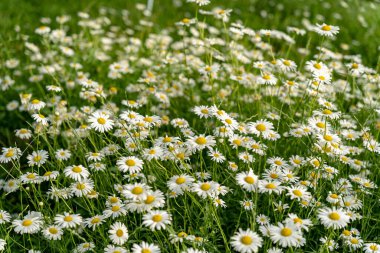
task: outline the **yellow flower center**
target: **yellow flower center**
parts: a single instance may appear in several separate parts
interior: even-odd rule
[[[49,227],[49,233],[53,234],[57,234],[58,233],[58,229],[54,228],[55,227],[51,227],[50,229]]]
[[[208,183],[203,183],[200,188],[204,191],[208,191],[211,187],[212,186]]]
[[[14,155],[14,151],[12,150],[8,150],[8,151],[5,155],[6,158],[12,157]]]
[[[330,31],[332,29],[331,26],[327,25],[323,25],[321,29],[324,31]]]
[[[135,166],[136,164],[136,162],[132,159],[127,159],[125,163],[126,165],[131,166]]]
[[[69,216],[64,217],[64,221],[67,222],[71,222],[73,219],[73,217],[69,215]]]
[[[27,177],[29,179],[34,179],[37,177],[33,174],[28,174]]]
[[[240,240],[241,243],[245,245],[251,245],[253,241],[251,237],[249,236],[243,236]]]
[[[41,161],[42,157],[40,155],[36,155],[38,156],[35,156],[33,160],[36,162],[37,162]]]
[[[180,232],[180,234],[179,232],[177,236],[181,238],[187,237],[187,233],[183,232]]]
[[[115,205],[113,206],[112,206],[111,210],[114,212],[116,212],[120,210],[120,206]]]
[[[333,212],[331,213],[330,213],[328,217],[332,220],[336,221],[340,219],[340,215],[338,213],[334,212]]]
[[[77,173],[81,173],[82,172],[82,168],[78,166],[74,166],[72,169],[73,172]]]
[[[35,99],[30,102],[33,104],[37,104],[41,102],[37,99]]]
[[[138,186],[137,186],[133,188],[131,192],[136,195],[139,195],[143,193],[143,191],[144,191],[142,187]]]
[[[100,222],[100,218],[96,217],[92,219],[91,222],[92,224],[96,224]]]
[[[150,253],[153,251],[149,250],[151,249],[145,248],[141,250],[141,253]]]
[[[33,221],[29,219],[27,219],[23,221],[22,224],[24,227],[27,227],[33,224]]]
[[[260,123],[256,125],[256,129],[261,132],[262,132],[266,130],[266,126],[264,124]]]
[[[324,135],[323,138],[327,141],[332,141],[333,139],[334,138],[330,135]]]
[[[176,179],[176,184],[180,185],[186,182],[186,179],[184,177],[180,177]]]
[[[156,198],[154,196],[151,195],[147,196],[147,197],[145,201],[145,204],[150,204],[154,202]]]
[[[265,186],[267,189],[275,189],[276,187],[276,185],[272,183],[270,183]]]
[[[249,184],[253,184],[255,182],[254,178],[250,176],[246,176],[244,179],[245,182]]]
[[[204,137],[199,137],[194,141],[199,145],[205,145],[207,143],[207,139]]]
[[[233,140],[233,143],[238,146],[240,146],[242,143],[242,141],[238,139],[234,139],[236,140]]]
[[[303,192],[297,189],[295,190],[293,190],[293,194],[297,196],[297,197],[301,197],[303,194],[301,193]]]
[[[76,186],[76,187],[78,190],[82,190],[86,188],[85,184],[81,183],[78,183]]]
[[[105,119],[100,117],[100,118],[97,119],[97,122],[102,125],[103,125],[107,122],[106,121]]]
[[[359,240],[357,238],[353,238],[350,240],[352,244],[358,244],[359,242]]]
[[[317,125],[316,126],[319,128],[325,128],[325,124],[323,122],[319,122],[315,124]]]
[[[293,232],[292,231],[290,228],[284,227],[285,228],[281,229],[281,232],[280,232],[282,236],[287,237],[291,236]]]
[[[116,232],[116,234],[118,237],[122,237],[124,233],[122,229],[118,229]]]
[[[47,177],[51,175],[52,173],[52,171],[48,171],[46,172],[45,172],[43,176]]]
[[[163,215],[157,214],[153,216],[152,219],[154,222],[159,222],[163,219],[162,216]]]
[[[268,80],[272,79],[271,78],[271,76],[267,74],[265,74],[264,76],[263,74],[263,79]]]

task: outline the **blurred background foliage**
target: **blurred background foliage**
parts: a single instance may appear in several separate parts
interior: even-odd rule
[[[338,46],[345,44],[349,45],[348,53],[362,55],[364,63],[373,67],[377,67],[379,59],[380,43],[380,1],[350,0],[231,0],[211,0],[212,4],[205,9],[210,9],[217,7],[233,9],[231,21],[240,20],[245,25],[254,29],[275,29],[285,31],[287,26],[303,27],[303,23],[306,19],[312,24],[325,22],[332,25],[338,25],[342,30],[334,43]],[[75,15],[79,11],[84,11],[96,16],[100,7],[112,8],[116,10],[127,9],[131,11],[130,16],[132,20],[140,17],[132,11],[137,3],[147,4],[147,1],[135,0],[0,0],[0,28],[1,32],[0,36],[1,50],[6,50],[5,44],[11,43],[15,35],[14,26],[20,25],[21,31],[27,33],[39,26],[41,17],[53,17],[64,14]],[[185,17],[194,17],[196,5],[187,3],[186,0],[154,0],[153,13],[150,19],[156,25],[152,28],[158,31],[162,28],[169,26]]]
[[[380,1],[350,0],[231,0],[211,0],[212,3],[203,9],[210,10],[217,7],[234,10],[231,15],[230,22],[240,22],[244,25],[255,30],[264,29],[273,29],[285,31],[288,26],[304,28],[305,22],[316,23],[325,23],[339,26],[341,30],[336,39],[331,41],[330,50],[347,54],[362,54],[363,63],[370,67],[380,69]],[[46,17],[54,18],[63,14],[73,16],[69,23],[78,21],[75,17],[79,11],[87,12],[94,18],[102,7],[114,9],[116,14],[110,17],[115,24],[125,27],[122,17],[121,10],[125,9],[129,11],[129,16],[132,21],[130,25],[137,25],[141,20],[141,12],[136,10],[136,4],[146,4],[147,0],[11,0],[0,0],[0,64],[3,65],[4,61],[13,57],[18,57],[23,54],[23,41],[21,37],[26,34],[31,35],[30,41],[38,38],[37,34],[33,37],[35,29],[41,25],[41,18]],[[188,3],[184,0],[154,0],[152,15],[144,19],[153,22],[152,32],[159,32],[168,27],[175,29],[174,23],[180,21],[185,17],[190,18],[194,17],[197,8],[195,4]],[[21,127],[20,123],[25,122],[21,115],[9,115],[5,110],[5,100],[0,94],[0,145],[8,145],[14,143],[13,134],[14,129]],[[298,47],[305,47],[311,37],[311,43],[315,46],[320,44],[320,36],[304,36],[297,40],[297,47],[291,48],[296,51]],[[215,18],[201,15],[200,20],[213,24]],[[0,76],[7,75],[7,70],[2,67]],[[291,59],[296,60],[297,54],[291,54]],[[148,31],[141,31],[141,37],[146,35]],[[78,26],[71,25],[72,29],[78,29]],[[70,29],[69,33],[78,32]],[[15,28],[19,25],[19,33]]]

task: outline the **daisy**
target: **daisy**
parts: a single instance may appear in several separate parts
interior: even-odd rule
[[[32,114],[32,118],[38,123],[39,123],[44,126],[47,126],[48,124],[49,119],[44,116],[43,114],[38,114],[39,113],[35,114]]]
[[[10,214],[6,211],[4,210],[0,210],[0,224],[3,224],[9,222],[11,218]]]
[[[101,153],[97,152],[88,152],[86,155],[87,161],[92,162],[93,162],[96,161],[94,162],[101,161],[104,157],[105,156]]]
[[[3,251],[4,250],[7,243],[4,239],[0,239],[0,251]]]
[[[20,129],[19,129],[15,131],[15,136],[21,139],[26,140],[31,138],[32,136],[32,131],[28,129],[24,128]]]
[[[263,72],[261,76],[259,76],[258,80],[257,78],[257,82],[260,84],[274,85],[276,84],[278,80],[273,74],[267,72]]]
[[[94,187],[94,182],[90,179],[84,179],[80,181],[73,183],[70,188],[73,194],[78,197],[82,197],[82,196],[86,195],[92,191]]]
[[[137,200],[142,200],[147,197],[148,192],[150,189],[150,187],[148,185],[140,183],[136,183],[134,184],[129,184],[124,186],[124,190],[122,192],[123,196],[128,199]]]
[[[323,85],[327,84],[327,85],[331,84],[332,77],[330,73],[328,72],[317,72],[313,73],[313,80],[319,84],[323,84]]]
[[[307,191],[304,187],[300,187],[292,186],[294,187],[289,187],[287,188],[288,192],[286,195],[290,197],[293,201],[293,199],[302,200],[310,200],[312,196],[311,197],[311,193]]]
[[[78,214],[72,214],[65,212],[63,213],[65,214],[58,214],[54,219],[56,225],[62,228],[73,228],[82,223],[82,217]]]
[[[12,226],[14,227],[14,231],[19,234],[32,234],[36,233],[40,230],[43,223],[42,219],[38,216],[34,217],[33,216],[29,217],[29,215],[27,215],[21,220],[17,220],[12,221]]]
[[[195,136],[191,137],[188,141],[191,147],[195,149],[193,150],[201,150],[207,147],[208,148],[209,148],[213,147],[216,143],[216,142],[213,136],[212,136],[198,135],[200,136]]]
[[[349,237],[351,238],[345,240],[345,244],[349,246],[351,250],[352,249],[354,251],[359,249],[362,248],[363,244],[363,240],[359,237],[351,236],[353,237]]]
[[[260,224],[261,225],[268,225],[270,222],[269,216],[268,218],[266,215],[260,214],[258,216],[257,214],[256,221],[256,222]]]
[[[124,204],[118,203],[117,204],[113,204],[111,205],[106,209],[103,212],[104,217],[108,218],[109,217],[116,218],[120,216],[125,216],[127,212],[127,211],[124,206]]]
[[[270,157],[272,158],[268,158],[267,163],[270,164],[271,168],[284,169],[288,168],[290,166],[287,163],[283,158],[279,157]]]
[[[95,215],[95,216],[88,218],[84,219],[83,225],[86,227],[92,228],[93,231],[95,231],[96,227],[102,224],[105,220],[103,215]]]
[[[161,160],[160,159],[164,153],[162,148],[158,146],[155,146],[147,149],[145,149],[143,151],[143,155],[144,159],[148,160],[149,161],[155,159]]]
[[[215,182],[211,181],[207,181],[205,182],[200,182],[194,183],[192,187],[192,191],[198,194],[198,196],[203,197],[201,198],[206,198],[209,196],[211,197],[215,195],[216,190],[217,186]]]
[[[213,149],[209,149],[208,154],[212,161],[219,163],[221,163],[225,161],[226,159],[224,155],[216,149],[215,150]]]
[[[171,223],[171,215],[167,212],[165,211],[155,210],[148,213],[143,216],[143,225],[150,228],[153,231],[157,230],[166,229],[166,225],[172,224]]]
[[[134,156],[130,156],[126,157],[121,157],[116,163],[120,171],[125,172],[127,172],[131,174],[138,173],[141,171],[144,163],[142,160]]]
[[[146,197],[143,201],[144,205],[144,210],[149,210],[155,208],[159,208],[163,207],[165,203],[165,199],[164,194],[159,190],[155,190],[157,191],[149,192]]]
[[[333,37],[340,32],[338,31],[340,30],[338,26],[336,26],[328,25],[324,23],[322,24],[317,24],[314,30],[314,31],[323,36],[332,37]]]
[[[49,156],[47,151],[43,150],[39,150],[37,151],[33,151],[32,154],[28,155],[27,157],[28,161],[28,165],[30,166],[34,166],[35,165],[39,166],[45,163],[47,160]]]
[[[21,157],[22,153],[21,149],[14,147],[4,148],[3,146],[2,150],[2,154],[0,156],[0,163],[5,163],[10,162],[10,161],[19,159]]]
[[[364,246],[364,252],[367,253],[380,253],[380,244],[374,243],[365,243]]]
[[[234,234],[235,235],[231,237],[231,244],[234,249],[235,250],[242,253],[249,253],[258,252],[259,249],[262,245],[262,238],[256,233],[249,229],[245,230],[239,228],[239,231]]]
[[[70,150],[60,149],[56,151],[55,154],[56,159],[60,161],[64,161],[68,160],[71,156],[71,154]]]
[[[249,131],[257,136],[259,136],[268,135],[273,128],[273,124],[272,123],[265,120],[258,120],[260,121],[252,122],[251,122],[247,124],[248,128]]]
[[[128,239],[129,236],[127,227],[122,223],[120,222],[115,222],[110,228],[108,232],[109,233],[109,237],[114,244],[121,245],[125,243]]]
[[[252,169],[251,169],[247,172],[238,173],[236,176],[237,183],[245,190],[249,192],[255,191],[257,189],[258,183],[258,176],[257,176],[253,173]]]
[[[42,181],[40,177],[37,173],[30,172],[22,175],[21,175],[20,179],[22,183],[41,183]]]
[[[42,232],[45,238],[49,240],[61,240],[63,233],[64,233],[61,227],[53,225],[51,225],[42,230]]]
[[[282,247],[299,247],[302,240],[303,239],[301,231],[293,224],[291,223],[284,224],[280,223],[279,222],[277,226],[273,225],[269,226],[270,236],[271,240],[275,243],[277,243]]]
[[[195,114],[201,118],[208,118],[212,116],[212,110],[207,106],[196,106],[192,109]]]
[[[172,191],[178,193],[176,194],[181,194],[185,191],[190,189],[191,188],[193,183],[195,180],[194,178],[186,174],[181,174],[183,175],[177,175],[172,177],[167,183],[168,188]]]
[[[334,208],[329,208],[325,207],[327,208],[322,208],[318,213],[318,217],[323,225],[328,228],[339,229],[344,227],[347,226],[350,221],[350,216],[348,216],[346,212],[341,208],[336,209],[338,208],[332,207]]]
[[[295,226],[301,229],[306,229],[304,230],[308,231],[310,226],[312,226],[312,221],[309,219],[301,219],[298,215],[291,213],[287,215],[289,216],[288,217],[285,221],[285,223],[290,222],[290,223],[294,223]]]
[[[297,67],[296,63],[293,61],[285,59],[280,59],[279,64],[280,69],[285,72],[295,71]]]
[[[270,194],[274,193],[279,194],[282,192],[283,188],[280,184],[280,182],[274,181],[260,180],[258,186],[260,194],[261,193],[268,193]]]
[[[92,128],[99,132],[103,133],[108,131],[112,129],[115,121],[111,120],[109,115],[101,112],[94,112],[90,117],[88,121],[91,123],[91,128]]]
[[[77,181],[80,181],[89,177],[90,173],[89,172],[86,168],[81,165],[72,165],[74,166],[69,166],[64,169],[64,172],[65,176]]]
[[[108,245],[106,246],[108,247],[104,248],[104,253],[125,253],[130,252],[125,249],[125,248],[117,246],[112,245]]]
[[[41,180],[44,181],[49,181],[54,180],[59,176],[59,172],[57,171],[47,171],[41,176]]]
[[[46,103],[37,99],[33,99],[33,100],[29,102],[28,106],[28,110],[31,111],[38,111],[45,107]]]

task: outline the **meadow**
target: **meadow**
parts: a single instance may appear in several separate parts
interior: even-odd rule
[[[142,253],[269,252],[353,252],[380,253],[380,42],[380,3],[376,1],[335,0],[317,1],[285,0],[279,1],[235,0],[155,0],[151,9],[145,1],[129,0],[69,1],[2,0],[0,4],[0,197],[0,252],[69,252]]]

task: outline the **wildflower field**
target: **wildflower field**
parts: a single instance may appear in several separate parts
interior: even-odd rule
[[[316,1],[286,0],[171,0],[137,1],[131,0],[68,1],[1,0],[0,5],[0,173],[0,252],[70,252],[141,253],[270,252],[353,252],[380,253],[380,3],[375,1],[334,0]]]

